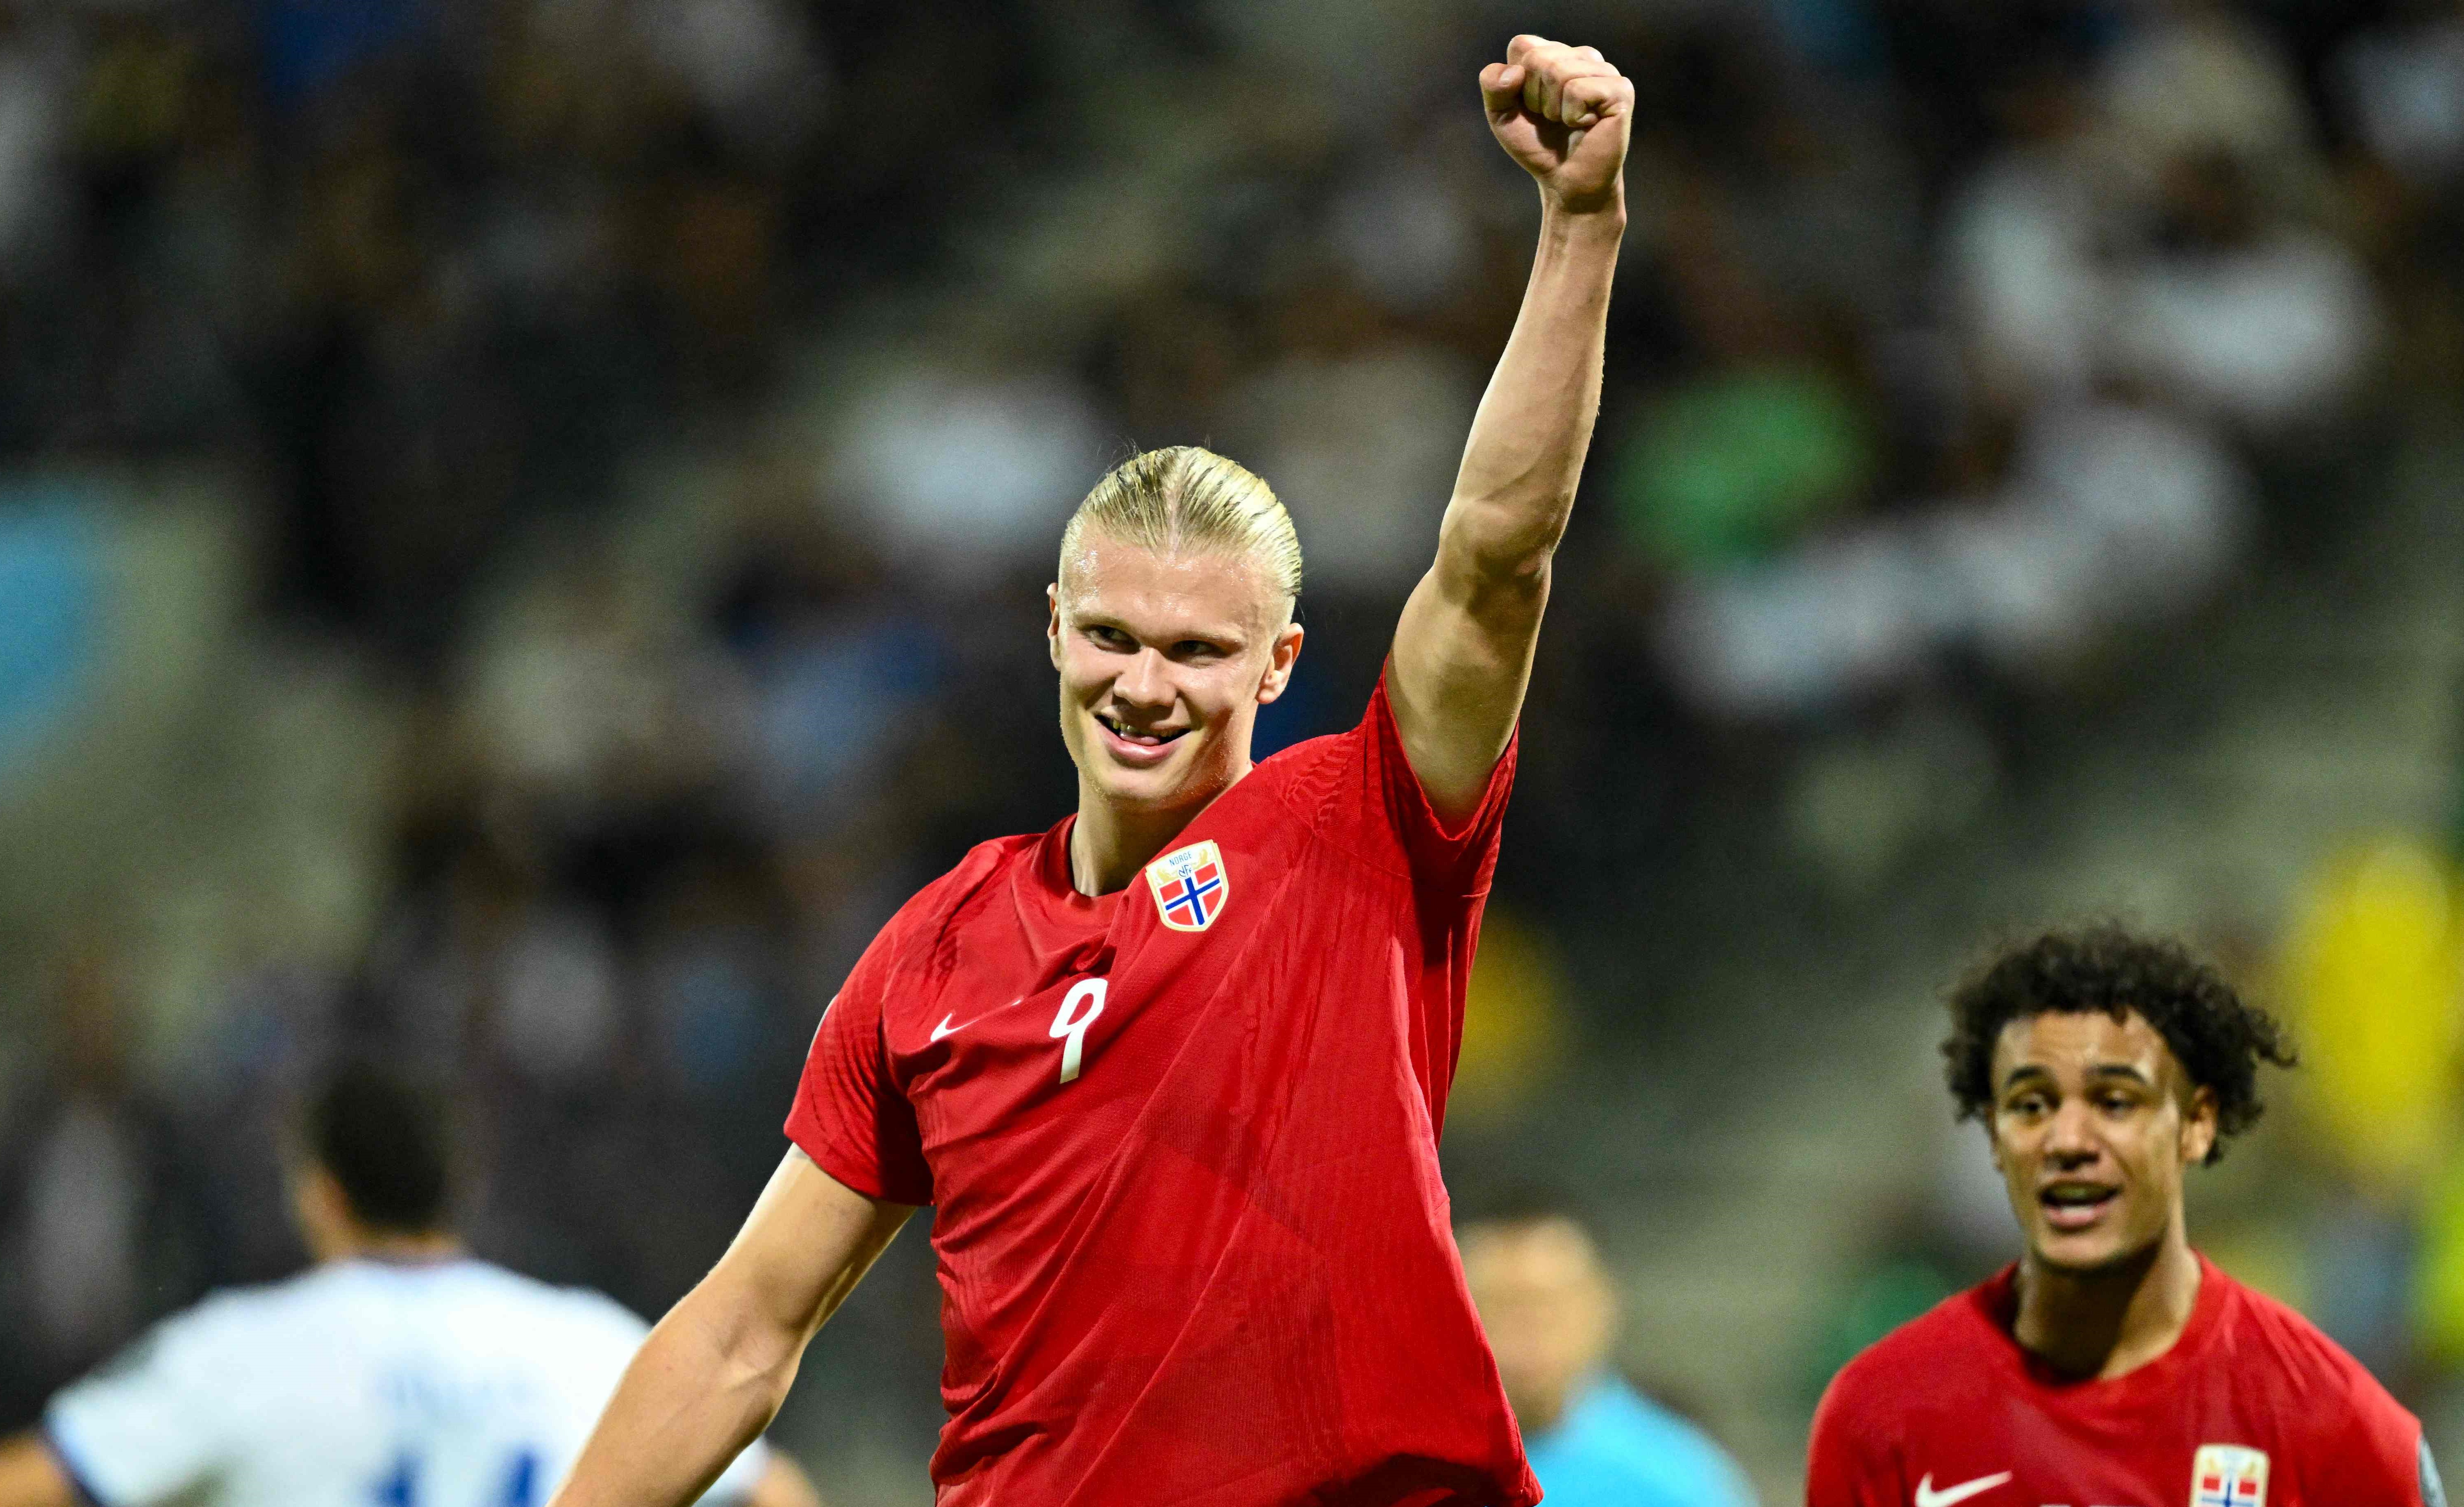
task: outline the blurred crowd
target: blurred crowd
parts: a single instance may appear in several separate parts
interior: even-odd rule
[[[274,1169],[281,1105],[308,1063],[375,1046],[465,1084],[484,1182],[471,1226],[490,1255],[658,1310],[711,1259],[783,1147],[777,1130],[811,1025],[875,925],[973,840],[1048,825],[1072,804],[1038,638],[1059,519],[1130,447],[1206,442],[1261,471],[1292,506],[1309,557],[1303,674],[1261,728],[1271,748],[1356,717],[1402,597],[1427,559],[1467,422],[1519,298],[1537,206],[1480,126],[1472,75],[1518,29],[1595,41],[1639,84],[1631,207],[1597,443],[1554,590],[1499,906],[1570,929],[1648,906],[1651,862],[1837,730],[1914,727],[1914,797],[1854,788],[1893,819],[1808,817],[1808,862],[1848,878],[1884,872],[1913,834],[1976,805],[2015,760],[1999,708],[2049,697],[2132,634],[2189,618],[2251,557],[2323,549],[2372,485],[2393,426],[2464,379],[2464,8],[2435,0],[1663,0],[1635,4],[1258,0],[0,0],[0,459],[19,477],[191,467],[244,498],[256,633],[365,666],[385,706],[385,867],[349,956],[256,955],[208,981],[174,1074],[143,1056],[112,916],[62,944],[0,1065],[0,1426],[174,1303],[296,1264]],[[920,1298],[874,1337],[928,1409],[935,1346]]]

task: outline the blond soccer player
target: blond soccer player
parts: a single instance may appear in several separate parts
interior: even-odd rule
[[[1538,1495],[1456,1259],[1437,1153],[1474,948],[1514,765],[1514,727],[1599,395],[1605,313],[1621,233],[1632,87],[1596,51],[1524,35],[1479,76],[1490,130],[1539,187],[1541,235],[1522,310],[1474,423],[1430,569],[1407,601],[1385,670],[1357,728],[1251,764],[1256,710],[1283,694],[1305,638],[1292,615],[1303,565],[1290,520],[1265,482],[1225,458],[1190,448],[1138,455],[1099,483],[1067,529],[1047,606],[1062,736],[1080,776],[1077,809],[1046,832],[988,841],[913,899],[878,935],[825,1013],[786,1125],[793,1147],[717,1268],[655,1328],[558,1500],[560,1507],[667,1507],[692,1499],[773,1416],[813,1335],[917,1206],[931,1204],[943,1300],[948,1423],[930,1467],[941,1507],[1527,1507]]]

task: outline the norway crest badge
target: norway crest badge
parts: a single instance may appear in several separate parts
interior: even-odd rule
[[[1183,932],[1201,932],[1209,928],[1222,911],[1228,897],[1228,873],[1215,841],[1205,841],[1170,851],[1147,865],[1145,872],[1164,927]]]
[[[2262,1451],[2236,1445],[2206,1444],[2199,1448],[2193,1461],[2191,1507],[2265,1507],[2269,1456]]]

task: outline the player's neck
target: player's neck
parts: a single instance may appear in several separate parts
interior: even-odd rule
[[[357,1231],[323,1254],[323,1260],[364,1260],[392,1265],[422,1266],[458,1259],[466,1253],[459,1236],[445,1231],[409,1233]]]
[[[1169,846],[1193,822],[1208,802],[1158,814],[1109,803],[1082,779],[1078,814],[1069,837],[1068,856],[1072,887],[1089,897],[1109,894],[1132,885],[1142,868]],[[1248,771],[1245,759],[1226,789]]]
[[[2094,1273],[2067,1272],[2044,1266],[2031,1256],[2021,1262],[2013,1333],[2019,1343],[2055,1371],[2078,1379],[2113,1379],[2160,1359],[2179,1341],[2195,1308],[2201,1282],[2201,1267],[2178,1224],[2143,1257]]]

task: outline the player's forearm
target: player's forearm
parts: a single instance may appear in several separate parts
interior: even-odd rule
[[[781,1326],[762,1323],[704,1282],[655,1326],[627,1369],[553,1507],[679,1507],[697,1498],[771,1421],[794,1379],[805,1336]]]
[[[30,1433],[0,1441],[0,1507],[70,1507],[77,1499],[75,1488],[48,1447],[39,1436]]]
[[[1600,399],[1606,312],[1625,220],[1621,191],[1600,208],[1578,212],[1546,202],[1540,241],[1518,319],[1476,415],[1441,533],[1440,569],[1477,581],[1533,577],[1545,564],[1566,528]]]

